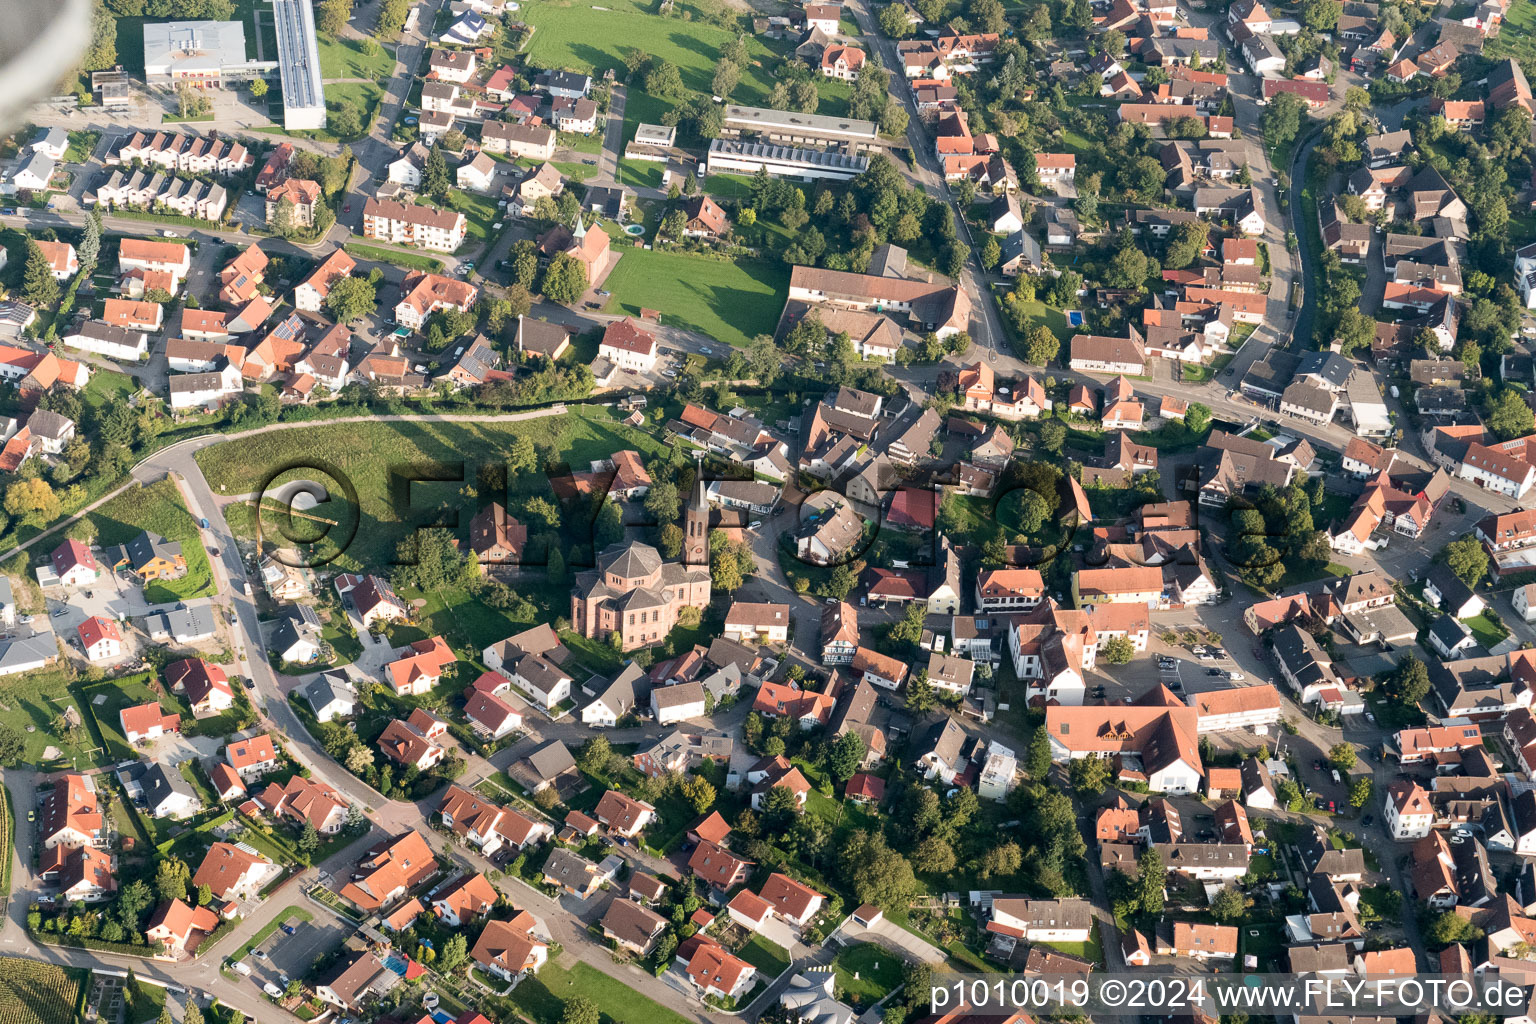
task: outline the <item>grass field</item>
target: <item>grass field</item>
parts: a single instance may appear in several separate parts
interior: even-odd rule
[[[665,323],[698,331],[734,347],[744,347],[755,334],[772,334],[788,293],[788,266],[765,262],[727,262],[675,253],[626,249],[604,286],[612,295],[604,312],[638,314],[641,306],[661,311]]]
[[[59,748],[61,759],[76,769],[96,766],[108,760],[83,724],[77,729],[54,730],[54,720],[72,706],[78,715],[82,710],[69,689],[66,675],[62,670],[50,669],[15,677],[0,686],[0,722],[15,729],[25,740],[24,761],[41,765],[44,751],[51,745]]]
[[[1476,642],[1483,647],[1491,648],[1501,642],[1510,635],[1508,630],[1493,621],[1485,612],[1462,621],[1471,631]]]
[[[405,268],[439,273],[444,267],[442,260],[425,254],[383,247],[373,246],[349,242],[343,248],[356,259],[387,263]]]
[[[199,536],[197,524],[185,507],[174,481],[167,478],[144,487],[129,490],[89,514],[88,520],[94,526],[99,543],[105,547],[125,543],[145,529],[180,544],[187,563],[187,573],[181,579],[149,582],[145,588],[145,597],[151,603],[163,603],[191,597],[210,596],[217,592],[207,555]]]
[[[88,971],[66,968],[30,959],[3,957],[0,961],[0,1020],[7,1024],[70,1024],[82,1010],[81,1004],[85,993],[84,984],[89,975]]]
[[[213,488],[241,494],[258,488],[268,474],[284,466],[328,466],[349,480],[357,492],[360,509],[353,509],[341,499],[333,511],[343,534],[357,524],[356,539],[336,563],[339,568],[386,568],[398,543],[417,527],[440,521],[442,513],[463,509],[459,492],[464,482],[475,480],[480,468],[498,465],[519,435],[556,448],[562,458],[578,468],[623,448],[634,448],[647,458],[663,450],[651,436],[618,423],[606,409],[581,407],[563,415],[500,423],[359,423],[319,425],[309,428],[277,431],[208,448],[198,454],[199,463]],[[406,502],[404,479],[425,466],[450,466],[463,471],[455,481],[411,484]],[[550,491],[547,481],[525,475],[513,483],[522,498]],[[264,525],[278,536],[276,521]],[[288,479],[317,474],[294,472]],[[471,511],[458,517],[466,525]]]
[[[120,712],[125,708],[156,701],[156,697],[148,688],[149,674],[126,677],[82,689],[81,693],[87,707],[82,709],[94,717],[105,747],[105,753],[110,762],[134,759],[139,755],[125,737],[121,729]],[[163,709],[173,712],[179,710],[171,700],[160,702]]]
[[[1514,0],[1505,13],[1498,35],[1488,39],[1483,54],[1492,60],[1512,56],[1531,72],[1536,72],[1536,27],[1536,4],[1529,0]]]
[[[1062,311],[1046,305],[1037,299],[1024,304],[1031,320],[1042,322],[1064,343],[1076,333],[1071,327]]]
[[[750,940],[736,952],[740,958],[756,967],[765,980],[771,981],[786,969],[791,962],[787,952],[780,946],[755,933]]]
[[[550,961],[535,976],[529,976],[514,989],[510,997],[514,1005],[538,1024],[559,1024],[565,1000],[574,995],[581,995],[595,1002],[604,1024],[686,1024],[685,1018],[631,989],[622,981],[578,961],[570,970]]]
[[[395,61],[393,47],[379,45],[372,57],[366,52],[362,40],[335,38],[320,34],[317,38],[322,77],[326,79],[357,78],[376,80],[393,72]]]
[[[844,999],[861,1009],[872,1005],[898,986],[902,982],[903,962],[899,956],[878,944],[861,944],[842,947],[832,965],[835,973],[838,987]]]
[[[535,29],[525,55],[531,65],[600,74],[609,69],[625,75],[624,57],[635,49],[678,66],[684,87],[691,93],[708,95],[721,49],[737,32],[705,20],[697,10],[689,22],[680,17],[689,4],[679,1],[676,16],[666,19],[655,14],[650,4],[634,0],[609,0],[600,6],[564,0],[528,5],[519,15]],[[770,71],[778,55],[762,40],[747,33],[746,40],[750,61],[730,99],[734,102],[751,105],[766,105],[774,83]],[[633,83],[625,102],[625,141],[632,139],[636,123],[656,122],[679,101],[648,94]],[[848,83],[817,79],[821,100],[817,113],[836,115],[846,114],[851,91]]]

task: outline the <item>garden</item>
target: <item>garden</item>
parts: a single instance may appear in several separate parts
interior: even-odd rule
[[[145,599],[152,604],[168,603],[196,597],[211,597],[217,591],[207,553],[202,543],[197,522],[186,509],[175,481],[168,476],[152,484],[131,488],[88,514],[85,518],[67,531],[74,539],[91,540],[105,548],[126,543],[145,530],[180,544],[187,566],[186,574],[178,579],[152,580],[144,586]]]

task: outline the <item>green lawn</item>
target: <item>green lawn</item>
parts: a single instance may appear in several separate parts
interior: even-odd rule
[[[576,995],[584,996],[596,1004],[603,1024],[687,1024],[686,1018],[634,991],[622,981],[583,963],[577,963],[568,969],[551,961],[518,985],[510,995],[511,1002],[537,1024],[559,1024],[566,999]]]
[[[1042,322],[1065,344],[1075,332],[1070,326],[1064,313],[1036,299],[1024,303],[1031,321]]]
[[[137,388],[130,376],[120,372],[93,368],[90,379],[82,394],[85,403],[93,407],[102,408],[127,401]]]
[[[125,708],[151,702],[157,700],[147,685],[150,676],[146,673],[84,688],[80,691],[86,710],[94,718],[110,761],[130,760],[139,757],[138,753],[126,739],[121,729],[120,712]],[[174,701],[168,700],[161,702],[161,707],[169,711],[179,710]]]
[[[620,159],[618,163],[619,179],[622,184],[637,187],[660,188],[665,165],[654,161]]]
[[[442,260],[427,254],[349,242],[343,248],[356,259],[387,263],[407,269],[440,272],[444,266]]]
[[[370,129],[384,96],[384,89],[372,81],[329,84],[323,86],[327,108],[332,112],[343,103],[352,103],[359,111],[364,135]],[[333,140],[342,138],[328,128],[311,133],[318,138]]]
[[[186,598],[212,596],[216,590],[207,554],[200,539],[197,523],[185,507],[175,482],[167,477],[152,484],[125,492],[89,514],[86,518],[92,526],[98,540],[104,547],[126,543],[145,529],[179,543],[187,563],[187,574],[180,579],[152,581],[145,586],[145,597],[151,603],[164,603]]]
[[[363,40],[336,38],[319,33],[317,39],[322,78],[327,79],[354,78],[375,80],[393,74],[395,59],[393,48],[376,44],[373,56],[366,54]]]
[[[756,967],[765,980],[770,981],[775,978],[789,966],[791,961],[786,949],[755,933],[751,940],[737,951],[737,956]]]
[[[899,956],[879,944],[858,944],[841,948],[832,965],[836,976],[838,989],[844,999],[861,1009],[874,1004],[902,983],[903,961]]]
[[[734,347],[744,347],[757,334],[772,334],[783,308],[788,288],[788,267],[779,263],[746,261],[728,262],[670,252],[621,249],[623,255],[603,286],[612,293],[604,312],[638,314],[642,307],[660,310],[665,323],[698,331]]]
[[[0,687],[0,723],[15,729],[25,741],[24,761],[36,765],[43,765],[46,748],[58,747],[61,765],[81,769],[108,763],[112,758],[98,746],[81,717],[79,728],[56,730],[53,722],[71,706],[78,715],[82,710],[68,686],[67,675],[63,669],[50,669],[12,677]]]
[[[652,436],[618,423],[607,409],[580,407],[565,414],[518,422],[380,423],[324,424],[306,428],[275,431],[202,450],[197,458],[213,489],[242,494],[257,489],[268,475],[285,466],[329,466],[349,480],[358,493],[358,509],[339,496],[328,505],[339,525],[332,543],[357,535],[335,564],[339,568],[376,570],[387,566],[398,544],[417,527],[436,523],[444,506],[461,509],[460,488],[478,477],[479,468],[500,465],[518,436],[556,448],[561,458],[579,469],[620,449],[636,449],[647,459],[665,450]],[[457,481],[411,484],[407,503],[402,480],[391,472],[399,467],[437,465],[464,465],[465,476]],[[551,493],[544,477],[524,473],[513,480],[509,508],[531,496]],[[264,524],[278,536],[276,520]],[[459,517],[464,530],[471,512]],[[307,475],[296,471],[289,479]]]
[[[481,242],[488,242],[492,237],[493,225],[505,217],[504,211],[496,206],[496,197],[454,189],[450,194],[448,205],[450,209],[464,213],[466,220],[466,238]]]
[[[1487,648],[1493,647],[1508,637],[1509,633],[1503,626],[1494,622],[1485,612],[1471,618],[1461,620],[1471,631],[1477,643]]]
[[[624,57],[636,49],[678,66],[685,89],[694,94],[708,94],[722,46],[741,31],[742,26],[722,27],[685,0],[678,0],[673,18],[658,17],[652,4],[638,0],[607,0],[601,5],[560,0],[526,5],[518,15],[535,29],[525,52],[528,64],[539,67],[562,68],[599,75],[608,68],[626,76]],[[730,98],[737,103],[766,106],[773,84],[769,70],[790,44],[785,40],[777,51],[748,31],[745,38],[751,62]],[[653,123],[685,97],[670,98],[648,95],[638,83],[630,83],[625,108],[625,140],[632,139],[635,125],[643,121]],[[822,100],[817,112],[836,115],[846,113],[850,91],[847,84],[817,79]]]

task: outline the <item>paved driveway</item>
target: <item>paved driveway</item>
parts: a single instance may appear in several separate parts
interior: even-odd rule
[[[244,962],[253,969],[253,977],[284,987],[280,977],[285,975],[289,978],[301,978],[307,974],[315,959],[341,944],[349,931],[339,920],[313,908],[309,908],[314,915],[314,920],[307,922],[292,920],[296,933],[290,936],[280,928],[260,944]],[[256,956],[257,950],[266,954],[266,960]]]
[[[882,918],[871,927],[860,925],[850,917],[839,928],[835,934],[845,943],[860,942],[869,942],[883,945],[912,960],[934,964],[942,963],[945,958],[944,952],[918,936]]]

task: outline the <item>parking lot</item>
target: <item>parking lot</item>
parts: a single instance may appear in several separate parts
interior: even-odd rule
[[[336,918],[316,908],[312,922],[291,918],[287,925],[295,930],[291,936],[281,927],[259,945],[243,961],[252,971],[251,977],[259,985],[270,982],[280,988],[286,987],[288,979],[304,977],[316,959],[342,943],[349,930]]]

